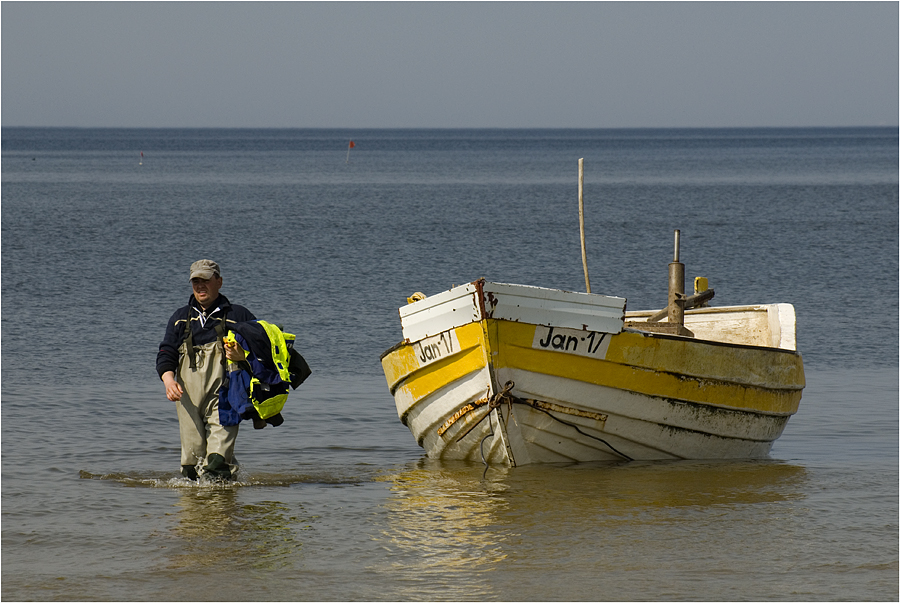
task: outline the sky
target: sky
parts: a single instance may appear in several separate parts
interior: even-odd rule
[[[363,2],[4,2],[0,3],[0,122],[3,126],[114,127],[558,128],[898,126],[899,2],[702,3],[661,2]]]

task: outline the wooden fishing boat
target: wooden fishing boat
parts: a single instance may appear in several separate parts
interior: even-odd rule
[[[617,460],[705,459],[748,459],[765,457],[798,407],[805,382],[802,359],[796,348],[794,308],[788,303],[706,308],[713,290],[697,291],[689,297],[683,294],[683,265],[678,260],[678,231],[674,263],[670,263],[669,306],[661,311],[626,312],[624,298],[478,280],[411,303],[399,310],[404,340],[381,355],[382,366],[400,418],[430,458],[478,460],[515,466],[533,463]]]

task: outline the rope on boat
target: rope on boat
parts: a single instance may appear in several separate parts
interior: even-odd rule
[[[501,406],[504,401],[506,402],[509,409],[511,412],[512,404],[520,400],[510,393],[515,386],[514,382],[510,380],[506,382],[502,390],[495,395],[489,404],[489,408],[492,410]]]
[[[592,438],[601,442],[609,448],[616,454],[629,461],[635,460],[616,449],[604,439],[592,435],[584,432],[575,424],[563,420],[544,409],[533,405],[528,405],[535,409],[545,413],[553,419],[565,425],[572,427],[581,434],[587,437]]]
[[[481,441],[480,445],[480,449],[481,457],[483,463],[487,468],[489,465],[484,455],[483,449],[483,445],[485,441],[489,438],[494,436],[493,432],[484,437]]]
[[[485,469],[482,475],[482,479],[485,479],[487,472],[490,467],[484,455],[483,448],[483,444],[489,437],[492,438],[495,436],[492,423],[489,420],[490,433],[482,439],[479,447],[483,464],[485,465]],[[487,416],[490,415],[490,409]]]
[[[505,401],[510,411],[513,403],[522,404],[543,412],[556,421],[573,428],[583,436],[594,439],[602,443],[619,456],[628,461],[633,461],[631,457],[619,451],[608,442],[602,438],[587,433],[581,430],[578,425],[561,419],[546,409],[510,394],[516,384],[511,380],[505,383],[503,388],[492,397],[488,404],[488,412],[456,439],[457,443],[465,437],[478,425],[489,416],[494,409],[499,408]],[[494,435],[492,429],[491,434],[482,439],[480,449],[483,463],[487,466],[483,451],[483,444],[486,439]]]
[[[514,396],[509,394],[510,390],[514,387],[514,382],[508,381],[502,390],[490,398],[488,402],[488,411],[476,422],[467,428],[456,440],[457,444],[464,438],[487,417],[489,417],[492,411],[500,406],[505,399],[509,406],[514,402]]]

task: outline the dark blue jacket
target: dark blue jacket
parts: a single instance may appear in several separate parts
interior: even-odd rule
[[[271,344],[262,327],[256,322],[249,322],[234,325],[235,339],[241,347],[249,352],[245,361],[238,364],[241,370],[228,370],[226,380],[219,392],[219,413],[220,425],[231,426],[239,424],[243,419],[259,418],[259,414],[250,399],[251,380],[255,377],[264,385],[271,396],[288,393],[288,383],[283,380],[275,368],[271,355]]]
[[[187,305],[178,309],[169,320],[164,338],[159,347],[156,364],[157,373],[161,377],[166,371],[177,371],[179,364],[179,354],[178,349],[185,338],[187,321],[191,319],[191,328],[194,346],[199,346],[217,340],[216,327],[225,315],[224,333],[226,333],[237,323],[255,320],[255,316],[243,306],[231,304],[225,296],[220,294],[209,313],[205,313],[192,294]]]

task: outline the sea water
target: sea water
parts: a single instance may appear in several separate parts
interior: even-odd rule
[[[898,598],[898,131],[894,129],[554,130],[161,130],[2,128],[2,596],[4,600],[884,600]],[[584,291],[578,224],[577,160],[585,159],[586,249],[593,292],[626,297],[629,310],[663,307],[676,228],[688,277],[706,276],[717,293],[712,305],[792,302],[808,381],[799,409],[766,460],[749,461],[583,464],[510,468],[428,460],[398,418],[378,358],[401,338],[397,310],[416,290],[430,295],[477,278]],[[293,333],[314,374],[288,400],[283,426],[241,430],[236,449],[242,469],[234,485],[195,484],[179,478],[178,420],[153,367],[168,316],[189,298],[188,265],[209,257],[222,265],[225,296]]]

